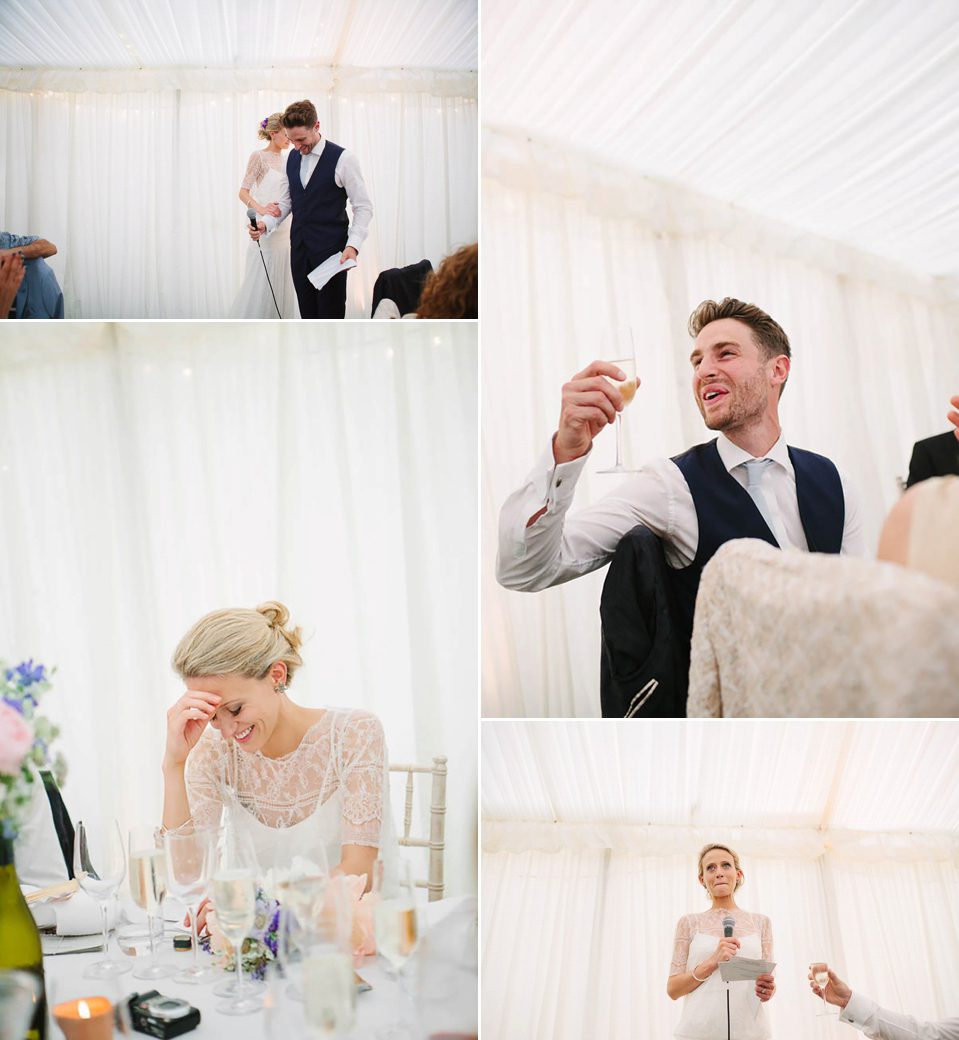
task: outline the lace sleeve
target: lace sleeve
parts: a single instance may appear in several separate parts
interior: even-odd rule
[[[185,773],[187,793],[193,823],[198,826],[215,826],[219,823],[223,804],[220,782],[222,775],[222,749],[216,745],[226,743],[218,738],[200,740],[189,756]]]
[[[262,180],[268,168],[260,150],[256,150],[251,154],[244,178],[241,183],[241,189],[244,188],[250,191]]]
[[[762,914],[760,932],[762,956],[764,960],[773,960],[773,942],[770,919],[766,916]]]
[[[686,972],[689,949],[692,938],[695,933],[695,923],[692,916],[688,915],[680,919],[677,925],[674,940],[673,953],[669,971],[670,976]]]
[[[380,830],[384,812],[384,796],[387,761],[385,739],[381,722],[376,716],[363,712],[354,712],[344,723],[339,739],[338,756],[339,781],[343,797],[342,844],[357,844],[374,847],[380,847]]]

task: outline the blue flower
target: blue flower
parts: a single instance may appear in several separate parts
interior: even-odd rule
[[[38,683],[43,682],[45,678],[44,674],[45,670],[44,666],[40,664],[35,667],[32,658],[25,662],[21,662],[14,670],[19,677],[19,684],[22,686],[28,686],[34,683]],[[12,673],[8,671],[7,676],[8,680],[13,678]]]

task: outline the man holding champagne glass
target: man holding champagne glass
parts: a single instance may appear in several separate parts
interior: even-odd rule
[[[812,991],[827,1002],[840,1008],[839,1021],[853,1025],[874,1040],[959,1040],[959,1018],[955,1017],[933,1022],[921,1022],[912,1016],[884,1009],[875,1002],[854,992],[830,969],[825,965],[828,980],[823,987],[817,984],[812,971],[808,977]]]
[[[644,525],[662,540],[675,595],[678,637],[688,646],[701,570],[723,542],[749,536],[786,549],[865,555],[865,546],[858,500],[848,481],[826,457],[788,446],[779,423],[778,402],[791,368],[791,349],[785,332],[770,316],[754,305],[730,298],[703,302],[690,315],[689,332],[695,341],[690,357],[694,399],[707,427],[718,436],[669,459],[653,459],[593,505],[568,516],[578,478],[588,458],[594,438],[621,413],[628,401],[616,384],[628,381],[628,373],[609,361],[595,360],[564,385],[558,428],[549,447],[524,482],[505,502],[500,513],[497,578],[508,589],[539,592],[608,564],[622,537],[636,525]]]

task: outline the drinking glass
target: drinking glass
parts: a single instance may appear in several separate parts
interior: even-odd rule
[[[279,947],[285,960],[288,965],[298,964],[297,977],[302,973],[303,963],[310,948],[319,938],[319,928],[330,880],[325,873],[310,873],[301,877],[284,879],[277,886],[277,898],[282,908],[281,914]],[[292,980],[286,992],[292,999],[303,1000],[303,991],[300,982],[290,972]]]
[[[104,958],[85,969],[84,978],[109,979],[131,970],[132,966],[127,960],[109,957],[108,909],[126,873],[125,851],[119,824],[114,818],[106,822],[88,824],[80,820],[76,825],[74,851],[74,874],[81,888],[100,902],[103,920],[103,944]]]
[[[609,376],[605,377],[615,384],[622,397],[625,409],[633,399],[638,385],[634,347],[631,328],[627,326],[610,326],[602,329],[600,335],[601,342],[606,345],[609,362],[623,371],[626,380],[618,381]],[[615,418],[616,458],[615,465],[611,468],[599,470],[598,473],[619,473],[636,472],[632,468],[625,465],[623,461],[622,432],[623,411],[618,411]]]
[[[217,1010],[223,1014],[240,1015],[252,1013],[262,1008],[263,1002],[252,983],[244,982],[242,972],[242,946],[254,923],[256,910],[256,878],[254,870],[249,866],[220,867],[213,873],[213,905],[219,930],[233,944],[236,964],[236,979],[232,997],[217,1004]]]
[[[828,1009],[828,1005],[825,999],[824,990],[829,981],[828,970],[827,964],[823,962],[815,962],[810,965],[810,973],[812,974],[814,982],[819,986],[822,991],[822,995],[824,1011],[817,1013],[817,1017],[831,1014]]]
[[[384,963],[384,968],[393,979],[398,978],[403,967],[415,948],[417,940],[417,923],[413,887],[410,876],[408,863],[404,863],[400,871],[400,881],[398,893],[394,897],[379,901],[375,907],[374,916],[377,953]]]
[[[131,829],[129,837],[129,879],[131,895],[135,903],[147,913],[150,942],[150,956],[147,964],[134,968],[133,977],[144,979],[158,979],[174,975],[176,970],[171,964],[157,963],[155,931],[155,919],[160,912],[167,889],[166,873],[163,849],[158,846],[154,830],[142,827]]]
[[[197,912],[206,890],[210,878],[215,847],[216,831],[208,828],[196,828],[190,833],[166,832],[163,839],[163,847],[168,890],[171,895],[187,905],[191,922],[191,933],[193,956],[192,966],[181,971],[174,976],[174,981],[192,984],[202,984],[211,982],[220,975],[218,969],[211,965],[200,967],[198,957]]]
[[[37,976],[22,970],[1,970],[0,975],[0,1040],[21,1040],[25,1037],[36,1008],[36,1000],[40,997],[41,983]]]
[[[315,1032],[322,1036],[335,1036],[350,1029],[354,1022],[357,991],[354,978],[351,948],[352,928],[352,910],[344,877],[338,876],[330,879],[325,902],[311,926],[311,940],[306,946],[302,969],[304,1007],[306,1018]]]

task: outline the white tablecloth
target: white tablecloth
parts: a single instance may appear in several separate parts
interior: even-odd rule
[[[104,995],[113,1002],[132,993],[155,989],[165,996],[180,997],[200,1010],[201,1022],[197,1029],[183,1035],[189,1040],[275,1040],[299,1040],[310,1036],[302,1017],[302,1005],[287,995],[288,980],[275,979],[268,983],[266,1008],[250,1015],[236,1016],[218,1013],[215,1006],[224,998],[213,995],[213,983],[199,986],[174,983],[170,977],[157,980],[137,979],[129,971],[114,980],[83,979],[83,972],[91,964],[102,958],[102,952],[48,956],[43,958],[49,1006],[84,996]],[[379,965],[375,957],[370,957],[357,969],[359,975],[374,988],[358,995],[356,1010],[356,1021],[348,1040],[371,1040],[379,1034],[385,1040],[391,1035],[390,1027],[406,1023],[409,1033],[399,1029],[395,1037],[417,1036],[413,1023],[415,1015],[412,1001]],[[421,907],[420,926],[425,933],[450,910],[458,910],[461,900],[451,899]],[[186,967],[192,963],[192,952],[174,952],[168,924],[168,936],[157,956],[160,961]],[[50,1040],[63,1040],[63,1034],[51,1019]],[[111,956],[122,956],[111,933]],[[407,969],[415,978],[415,953]],[[133,964],[146,963],[146,958],[131,958]],[[415,981],[409,989],[415,992]],[[146,1034],[134,1033],[135,1038]]]

